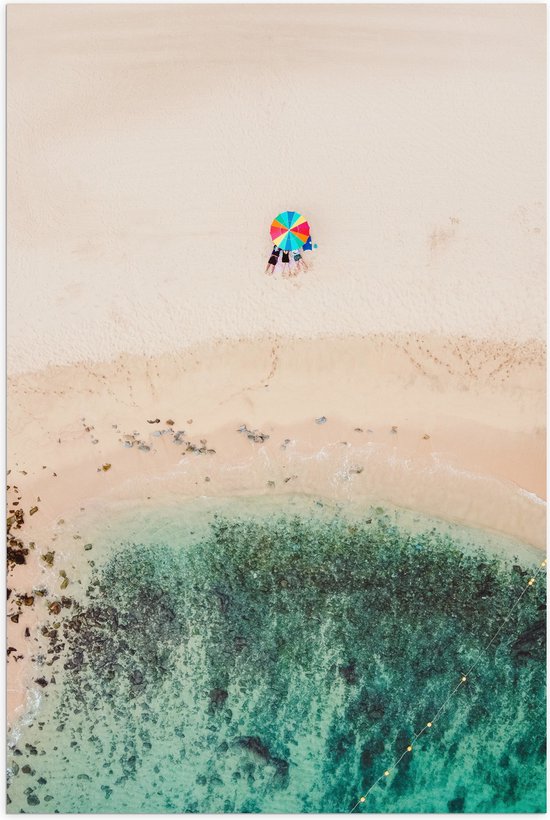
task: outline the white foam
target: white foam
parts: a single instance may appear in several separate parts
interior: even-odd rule
[[[534,493],[527,490],[523,488],[518,488],[518,494],[527,498],[534,503],[546,507],[548,503],[543,499],[538,496]]]
[[[9,748],[14,748],[20,740],[23,730],[27,726],[33,723],[39,711],[42,700],[42,692],[32,686],[27,689],[27,695],[24,710],[8,734],[7,742]]]

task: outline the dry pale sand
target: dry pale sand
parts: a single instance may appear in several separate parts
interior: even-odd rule
[[[82,360],[103,361],[122,353],[156,355],[215,338],[257,337],[264,334],[301,336],[398,331],[515,339],[545,338],[545,86],[545,5],[229,5],[24,5],[8,7],[8,116],[9,366],[11,373]],[[317,248],[313,273],[296,284],[261,277],[270,248],[268,226],[279,210],[298,209],[309,218]]]
[[[14,572],[9,584],[22,593],[44,583],[56,590],[60,578],[39,559],[59,539],[59,519],[66,521],[69,545],[81,507],[106,514],[120,502],[143,505],[192,497],[300,493],[347,501],[384,502],[514,537],[542,550],[545,542],[545,10],[541,5],[430,6],[129,6],[11,5],[8,10],[8,230],[9,498],[27,513],[19,536],[35,543],[27,565]],[[306,214],[319,247],[310,257],[312,269],[295,280],[264,276],[270,219],[288,206]],[[9,665],[9,718],[20,715],[32,675],[23,629],[35,630],[46,612],[43,598],[9,626],[9,642],[27,657]],[[217,452],[197,455],[172,440],[181,429],[184,441]],[[270,437],[255,443],[236,430],[243,424]],[[123,444],[133,433],[149,450]],[[282,16],[292,13],[292,26],[281,25]]]

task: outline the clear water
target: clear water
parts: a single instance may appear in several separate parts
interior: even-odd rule
[[[311,509],[235,516],[228,505],[206,527],[164,523],[150,512],[141,513],[130,542],[111,526],[103,552],[96,550],[86,593],[68,613],[51,645],[63,638],[63,657],[46,672],[57,680],[46,688],[38,713],[9,752],[9,812],[348,812],[407,745],[412,735],[432,719],[463,671],[481,655],[482,661],[439,718],[396,769],[370,792],[364,812],[545,812],[545,672],[542,622],[545,618],[544,578],[528,591],[489,650],[484,649],[526,582],[527,562],[492,553],[478,541],[416,523],[396,523],[395,516],[380,509],[352,518],[331,510],[315,515]],[[517,638],[535,625],[529,637]]]

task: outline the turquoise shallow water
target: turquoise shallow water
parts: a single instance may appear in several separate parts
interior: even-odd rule
[[[481,658],[473,674],[397,768],[369,793],[365,812],[545,812],[545,754],[544,577],[528,592],[506,622],[502,622],[532,572],[524,562],[491,554],[474,539],[467,541],[431,528],[400,526],[381,509],[359,517],[272,512],[265,516],[232,516],[227,508],[205,528],[158,527],[158,520],[144,520],[144,539],[128,541],[110,532],[110,547],[95,562],[86,595],[70,611],[51,643],[64,643],[62,660],[37,714],[9,753],[11,812],[346,812],[406,748],[412,736],[434,717],[464,670]],[[489,649],[484,648],[502,623],[502,631]]]

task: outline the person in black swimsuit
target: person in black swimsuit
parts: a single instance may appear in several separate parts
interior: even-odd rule
[[[282,255],[282,259],[283,267],[282,272],[283,276],[288,272],[289,274],[290,270],[290,256],[289,251],[283,251]]]
[[[281,249],[274,245],[272,252],[267,264],[265,273],[272,275],[279,258],[280,252],[281,254]]]

